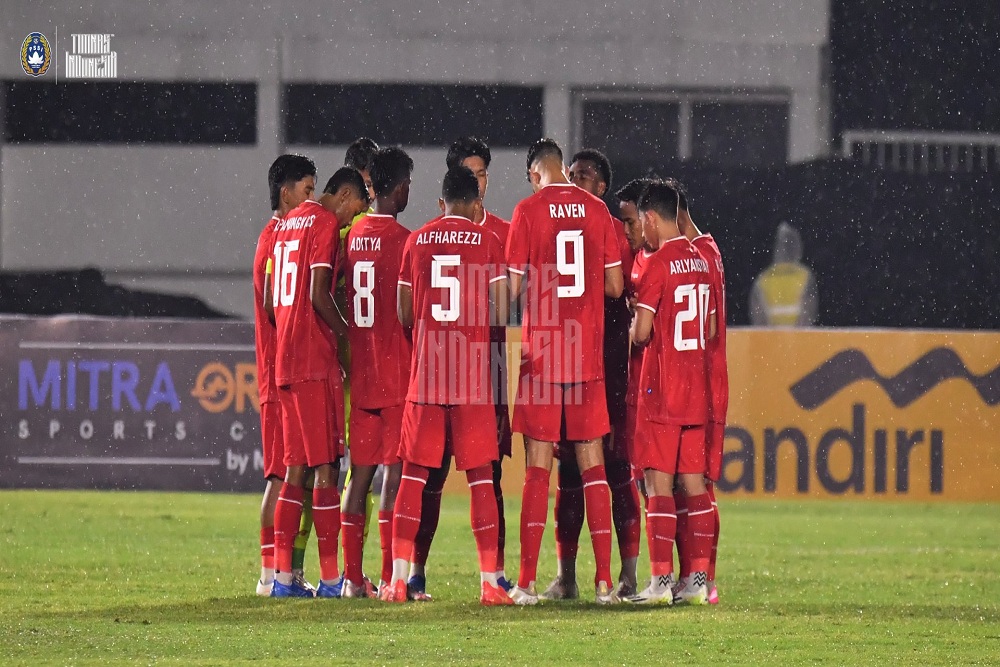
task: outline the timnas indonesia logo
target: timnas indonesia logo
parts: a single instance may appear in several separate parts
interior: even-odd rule
[[[945,434],[944,429],[924,426],[914,428],[905,424],[872,423],[869,406],[862,399],[853,403],[843,422],[837,423],[816,413],[833,397],[863,381],[872,381],[897,411],[907,408],[946,381],[957,379],[968,383],[987,407],[1000,405],[1000,365],[984,375],[973,374],[954,350],[937,346],[893,376],[880,375],[865,353],[857,349],[840,351],[792,384],[788,391],[795,405],[801,410],[800,419],[827,429],[817,436],[812,447],[806,429],[796,425],[763,428],[762,442],[755,441],[755,434],[740,425],[727,426],[723,473],[718,487],[723,491],[756,492],[758,455],[763,457],[763,491],[773,493],[778,489],[779,452],[794,454],[795,488],[798,495],[808,494],[814,478],[826,493],[837,495],[848,493],[905,494],[910,491],[914,466],[910,464],[914,453],[925,447],[929,471],[917,479],[928,479],[930,494],[943,494],[945,481]],[[847,458],[849,465],[831,465],[835,455],[842,464]],[[872,467],[870,478],[865,474],[868,462]],[[861,395],[872,396],[870,387]],[[866,489],[866,479],[870,479],[872,487]]]
[[[161,438],[183,441],[192,435],[192,423],[202,421],[209,415],[232,414],[235,419],[228,426],[229,437],[234,441],[242,441],[247,430],[242,420],[242,414],[259,410],[256,365],[252,363],[227,364],[215,361],[204,364],[190,377],[188,367],[182,369],[180,379],[167,361],[140,365],[133,361],[106,359],[80,360],[49,359],[45,360],[21,359],[18,364],[17,407],[24,417],[18,422],[18,437],[23,440],[40,435],[50,440],[63,436],[119,440],[138,438],[149,440]]]

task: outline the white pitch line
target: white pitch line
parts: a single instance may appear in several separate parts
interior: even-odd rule
[[[211,351],[254,352],[256,348],[252,345],[224,344],[196,344],[144,343],[97,343],[68,341],[64,342],[52,341],[22,341],[18,347],[22,349],[67,350],[139,350],[186,351]]]
[[[22,456],[17,458],[18,464],[39,465],[137,465],[160,466],[220,466],[222,463],[220,458],[176,458],[154,457],[60,457]]]

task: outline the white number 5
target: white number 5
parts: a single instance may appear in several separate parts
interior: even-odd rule
[[[679,351],[686,351],[700,349],[705,349],[705,326],[709,304],[709,286],[704,284],[686,284],[676,288],[674,295],[674,303],[680,303],[687,301],[686,308],[676,314],[674,332],[674,348]],[[696,319],[697,317],[699,325],[699,338],[685,338],[683,334],[683,325]]]
[[[460,280],[454,276],[447,276],[442,273],[443,267],[460,266],[460,255],[433,255],[431,269],[431,288],[439,288],[448,290],[448,308],[443,307],[439,304],[432,304],[432,317],[438,322],[456,322],[460,316]]]

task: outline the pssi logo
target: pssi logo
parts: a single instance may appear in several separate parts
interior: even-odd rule
[[[211,413],[218,414],[235,407],[235,412],[242,413],[246,411],[248,404],[259,410],[258,401],[257,370],[254,363],[237,363],[234,370],[220,362],[212,362],[202,367],[197,376],[190,396],[196,398],[203,409]]]

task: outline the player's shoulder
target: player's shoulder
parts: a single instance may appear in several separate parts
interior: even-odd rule
[[[487,210],[485,213],[485,219],[488,224],[493,226],[502,227],[509,227],[511,222]]]
[[[701,251],[710,254],[714,257],[721,257],[721,252],[718,247],[717,243],[711,234],[701,234],[692,240],[692,244]]]
[[[274,232],[276,225],[280,222],[281,218],[275,214],[270,217],[270,218],[259,235],[258,240],[259,242],[269,237]]]

